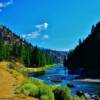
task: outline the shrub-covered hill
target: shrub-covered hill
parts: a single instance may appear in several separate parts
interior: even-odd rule
[[[13,60],[18,61],[24,64],[25,66],[30,67],[38,67],[43,66],[48,64],[52,64],[56,62],[54,62],[54,57],[51,55],[47,55],[49,54],[45,53],[37,47],[34,47],[26,41],[19,36],[14,33],[9,29],[4,26],[0,25],[0,58],[1,62],[3,60]]]
[[[80,39],[79,44],[80,45],[77,45],[75,49],[68,54],[67,60],[65,64],[65,66],[67,66],[70,70],[71,73],[80,73],[86,75],[93,76],[91,77],[95,76],[98,77],[96,76],[100,76],[100,22],[98,22],[95,27],[93,24],[92,29],[90,34],[85,40],[81,41]]]

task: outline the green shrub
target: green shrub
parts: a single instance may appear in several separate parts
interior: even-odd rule
[[[45,74],[44,71],[36,71],[38,72],[34,72],[34,75],[35,77],[40,76]]]
[[[52,91],[52,88],[49,86],[43,83],[43,81],[32,79],[34,80],[25,80],[21,86],[20,87],[20,91],[25,94],[25,95],[30,96],[41,98],[43,98],[41,99],[43,100],[44,97],[45,98],[50,98],[46,100],[54,100],[54,95]],[[45,100],[46,99],[44,99],[44,100]]]
[[[54,90],[55,100],[71,100],[72,96],[70,94],[70,90],[66,87],[56,87]]]
[[[72,96],[71,100],[89,100],[84,98],[86,97],[82,96],[83,97],[76,96]]]
[[[45,95],[48,96],[49,100],[54,100],[54,94],[51,87],[47,85],[43,84],[41,84],[39,85],[40,93],[41,95]]]
[[[40,100],[52,100],[50,99],[49,98],[47,95],[42,95],[40,98]]]
[[[57,87],[59,86],[54,86],[46,85],[43,81],[39,80],[38,80],[34,78],[35,79],[30,80],[32,79],[26,79],[19,88],[18,88],[16,93],[19,93],[19,91],[24,94],[28,96],[36,97],[40,99],[41,100],[85,100],[84,97],[72,96],[71,97],[70,90],[70,89],[66,87],[60,87],[62,86]]]
[[[9,70],[10,69],[14,69],[14,65],[11,63],[9,64],[8,65]]]
[[[28,96],[38,97],[39,93],[39,88],[34,84],[30,81],[29,82],[25,82],[25,83],[21,85],[21,92]]]
[[[52,90],[52,87],[47,85],[42,81],[38,80],[38,83],[35,79],[34,82],[35,84],[36,82],[39,88],[39,95],[41,96],[45,95],[48,96],[49,100],[54,100],[54,94]]]

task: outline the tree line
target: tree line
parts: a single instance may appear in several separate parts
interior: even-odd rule
[[[7,61],[13,60],[18,61],[24,64],[25,66],[30,67],[39,67],[49,64],[53,64],[54,62],[54,58],[51,56],[43,52],[36,46],[37,47],[33,47],[29,45],[25,45],[21,44],[19,45],[17,42],[15,43],[10,44],[4,41],[5,40],[0,40],[0,61],[5,60],[9,60]]]
[[[100,74],[100,22],[98,22],[95,27],[93,24],[91,31],[91,32],[88,37],[84,40],[83,41],[79,40],[79,44],[75,47],[75,49],[70,51],[67,56],[65,60],[64,58],[64,66],[68,67],[70,69],[70,73],[79,73],[84,75],[93,76],[91,77],[95,76],[99,76]]]

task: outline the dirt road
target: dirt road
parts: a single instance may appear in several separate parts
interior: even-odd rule
[[[24,96],[20,96],[18,97],[14,95],[15,85],[16,87],[16,81],[14,77],[6,70],[2,68],[0,68],[0,100],[38,100],[38,99],[31,97]]]
[[[9,72],[3,69],[0,69],[0,100],[7,99],[11,99],[14,95],[14,88],[15,80],[14,79]]]

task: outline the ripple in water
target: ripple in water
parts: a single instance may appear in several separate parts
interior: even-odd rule
[[[100,83],[94,83],[86,82],[82,82],[71,80],[77,77],[78,76],[80,75],[68,75],[68,70],[66,69],[62,66],[56,66],[51,68],[47,70],[46,70],[44,75],[37,77],[38,78],[43,80],[48,84],[62,86],[66,86],[68,82],[69,84],[70,82],[74,84],[75,86],[76,87],[72,89],[72,94],[75,94],[76,90],[81,90],[86,93],[92,94],[96,94],[100,96]],[[63,80],[61,82],[55,83],[50,80],[54,79]]]

